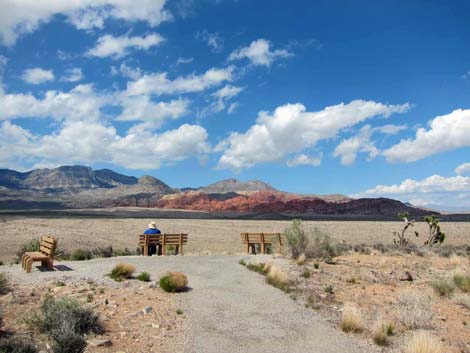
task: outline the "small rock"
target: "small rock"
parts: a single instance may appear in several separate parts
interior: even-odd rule
[[[92,346],[93,347],[108,347],[112,345],[112,344],[111,340],[107,339],[92,339],[94,340],[89,340],[87,341],[88,345]]]
[[[150,325],[154,328],[160,328],[160,325],[158,324],[153,323]]]
[[[153,311],[153,308],[150,306],[148,306],[143,309],[142,310],[143,314],[148,314]]]
[[[409,271],[405,271],[404,277],[400,278],[400,281],[411,281],[409,282],[413,281],[413,278],[410,272]]]

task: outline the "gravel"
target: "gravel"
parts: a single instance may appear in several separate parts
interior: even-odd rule
[[[242,257],[249,260],[250,256],[168,256],[164,257],[132,257],[101,259],[79,262],[61,262],[56,264],[64,271],[42,272],[35,269],[32,273],[26,274],[19,265],[1,267],[0,271],[7,273],[13,283],[39,285],[45,281],[73,281],[79,279],[93,280],[97,282],[105,282],[109,285],[119,285],[105,276],[117,263],[122,262],[133,264],[138,272],[144,271],[149,272],[152,278],[157,279],[167,271],[181,271],[188,275],[190,290],[185,293],[179,294],[185,302],[185,311],[191,319],[192,328],[189,353],[235,352],[306,353],[366,352],[376,351],[374,347],[351,336],[346,335],[328,323],[318,314],[293,301],[289,296],[264,282],[264,278],[259,274],[249,271],[237,263]],[[258,255],[259,261],[265,261],[267,257]]]

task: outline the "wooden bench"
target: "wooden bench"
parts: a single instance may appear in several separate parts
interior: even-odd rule
[[[256,254],[256,245],[260,245],[260,253],[263,254],[267,253],[268,248],[272,248],[273,245],[277,245],[279,247],[279,251],[282,251],[282,248],[285,242],[281,233],[241,233],[241,239],[244,246],[244,253],[250,253],[250,246],[253,254]]]
[[[57,239],[53,237],[49,236],[43,236],[41,239],[39,251],[33,252],[27,252],[23,254],[22,259],[22,265],[23,269],[25,269],[27,273],[31,272],[33,262],[41,262],[42,266],[46,267],[50,270],[54,269],[53,268],[53,259],[55,251],[57,247]]]
[[[183,246],[187,244],[188,234],[181,233],[175,234],[165,233],[163,234],[145,234],[139,235],[138,247],[142,248],[142,254],[145,256],[149,256],[148,251],[149,245],[155,246],[157,250],[157,255],[166,255],[166,246],[175,246],[175,253],[184,255]]]

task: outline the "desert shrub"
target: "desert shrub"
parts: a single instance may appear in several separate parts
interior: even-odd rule
[[[41,315],[36,316],[34,320],[40,332],[47,333],[53,336],[55,332],[60,332],[61,328],[68,326],[76,333],[80,335],[86,334],[91,332],[100,333],[103,331],[98,315],[94,314],[92,310],[87,308],[82,307],[80,303],[75,300],[67,298],[55,299],[51,297],[47,297],[41,305]]]
[[[9,338],[4,338],[0,339],[0,353],[36,353],[38,352],[34,345],[31,344],[29,340],[17,337],[13,337]]]
[[[160,283],[159,281],[160,286],[164,291],[169,292],[179,292],[184,291],[187,287],[188,281],[186,275],[180,272],[169,272],[160,278]]]
[[[458,305],[460,305],[464,307],[469,310],[470,310],[470,295],[466,294],[457,294],[453,299],[454,302]]]
[[[3,266],[4,264],[4,262],[0,260],[0,266]]]
[[[355,284],[357,283],[357,279],[355,277],[351,277],[347,279],[346,278],[346,283],[351,284]]]
[[[316,263],[314,263],[314,267],[315,269],[319,269],[320,265],[318,262]]]
[[[275,265],[271,265],[267,273],[266,279],[266,283],[267,283],[273,286],[286,292],[290,291],[289,290],[290,281],[288,275],[276,266]]]
[[[443,349],[441,344],[439,340],[428,332],[424,331],[419,331],[414,333],[410,340],[405,344],[404,351],[406,353],[442,353]]]
[[[87,345],[86,341],[83,336],[75,331],[75,328],[71,322],[67,321],[59,328],[55,330],[50,334],[53,340],[52,349],[54,353],[83,353],[85,350]]]
[[[122,281],[122,280],[131,278],[134,272],[135,272],[135,268],[133,265],[124,263],[119,263],[114,267],[109,275],[110,277],[116,281]]]
[[[431,297],[426,295],[422,295],[416,292],[406,292],[399,295],[397,306],[398,318],[401,323],[410,329],[423,329],[432,328],[433,326],[432,322],[433,316],[432,304]]]
[[[312,232],[306,252],[306,256],[310,258],[317,258],[327,260],[340,255],[347,250],[347,246],[343,244],[338,243],[331,235],[327,234],[316,228]]]
[[[0,273],[0,295],[4,295],[4,294],[8,293],[9,289],[9,282],[7,277],[5,273]]]
[[[287,228],[284,233],[286,238],[287,246],[291,254],[292,258],[297,259],[306,249],[309,243],[308,239],[308,235],[302,227],[301,220],[297,219],[294,219],[291,226]]]
[[[126,247],[123,249],[117,249],[113,250],[113,256],[125,256],[140,255],[140,248],[137,248],[137,249],[133,251]]]
[[[18,263],[22,260],[21,259],[25,252],[30,252],[39,251],[40,247],[40,240],[39,238],[35,238],[30,240],[22,245],[19,251],[17,251],[16,256],[15,262]]]
[[[101,247],[97,248],[92,251],[92,255],[95,259],[95,257],[104,258],[109,258],[113,256],[114,254],[114,250],[112,246],[110,245],[111,246]]]
[[[436,280],[431,283],[432,288],[433,288],[438,295],[442,297],[450,297],[453,293],[455,289],[455,287],[453,283],[449,281],[444,279],[439,279],[441,280]]]
[[[453,276],[453,281],[456,287],[460,290],[465,293],[469,293],[470,291],[470,276],[459,273]]]
[[[308,270],[306,270],[302,272],[302,277],[306,278],[306,279],[311,277],[311,272]]]
[[[71,260],[76,261],[82,261],[89,260],[93,258],[93,255],[91,251],[90,250],[82,249],[77,249],[72,253],[71,258]]]
[[[380,346],[385,346],[389,344],[389,336],[393,335],[394,331],[394,326],[392,322],[383,320],[379,320],[375,322],[375,323],[372,330],[372,336],[374,343],[375,343]]]
[[[260,273],[260,274],[264,274],[266,273],[265,268],[265,264],[263,263],[248,263],[246,266],[249,270]]]
[[[305,254],[301,254],[296,260],[296,264],[300,266],[304,265],[306,261],[306,257]]]
[[[136,277],[139,281],[148,282],[150,281],[150,274],[147,272],[143,272],[141,273]]]
[[[352,306],[348,305],[343,308],[343,310],[340,324],[340,328],[345,332],[350,332],[357,333],[362,332],[363,328],[363,322],[359,312],[357,308]]]
[[[179,309],[177,309],[176,312],[177,315],[182,315],[183,314],[183,310]]]
[[[324,288],[324,292],[328,294],[334,294],[334,287],[330,285],[328,285]]]
[[[243,266],[246,266],[246,261],[244,259],[240,259],[242,260],[239,260],[239,264]]]

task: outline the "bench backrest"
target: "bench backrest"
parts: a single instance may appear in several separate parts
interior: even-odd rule
[[[262,243],[264,238],[264,243],[267,244],[277,243],[284,244],[283,234],[279,233],[241,233],[241,239],[243,244],[249,243],[252,244]]]
[[[166,233],[162,234],[151,234],[147,235],[148,237],[148,244],[156,245],[165,242],[166,245],[179,245],[180,243],[184,245],[187,244],[188,234],[180,233]],[[138,245],[141,246],[145,245],[145,235],[139,235]]]
[[[39,251],[43,254],[51,258],[53,258],[57,245],[57,239],[53,237],[49,236],[43,236],[41,239],[40,245],[40,249]]]

